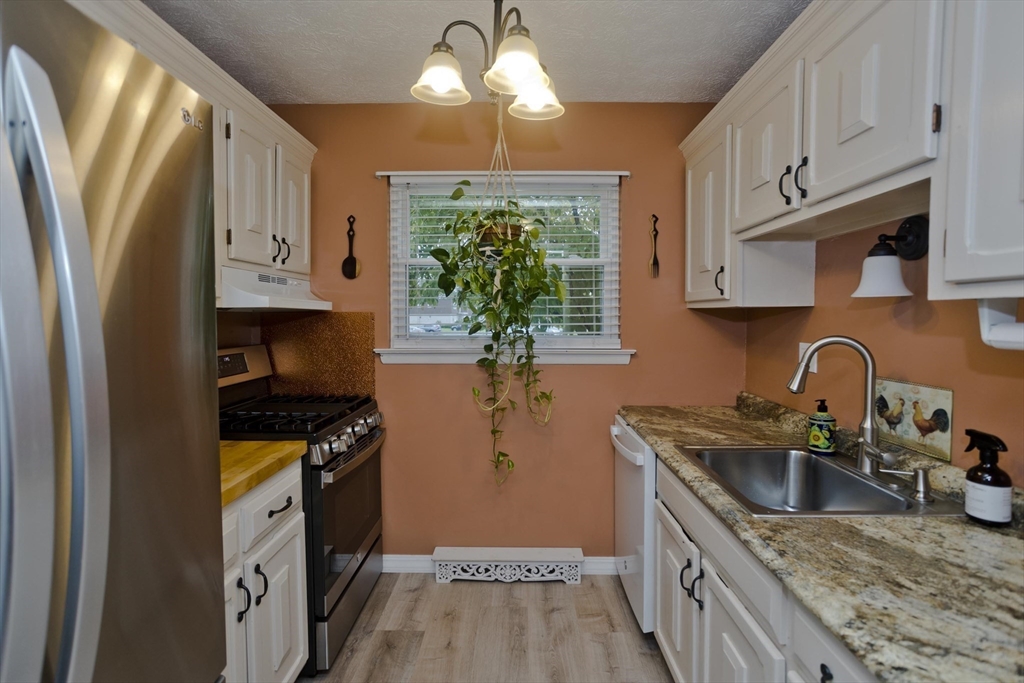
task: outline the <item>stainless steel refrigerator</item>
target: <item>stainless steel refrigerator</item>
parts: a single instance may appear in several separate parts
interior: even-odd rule
[[[0,42],[3,130],[0,152],[0,592],[0,678],[4,681],[215,681],[226,663],[219,481],[212,220],[212,106],[137,51],[63,2],[0,1]]]

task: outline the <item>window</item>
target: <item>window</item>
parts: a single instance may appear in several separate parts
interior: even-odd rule
[[[525,215],[542,219],[546,226],[539,241],[547,253],[547,263],[561,266],[567,293],[564,303],[552,296],[539,300],[534,309],[535,333],[541,362],[628,362],[629,352],[620,352],[619,327],[619,173],[581,174],[516,173],[518,199]],[[379,350],[385,362],[475,362],[486,339],[481,333],[470,337],[463,319],[467,314],[437,288],[439,265],[429,254],[436,246],[451,247],[455,237],[445,233],[444,224],[453,221],[456,211],[475,207],[485,179],[484,174],[446,173],[442,174],[391,174],[391,350]],[[472,183],[462,200],[449,199],[456,182],[467,177]]]

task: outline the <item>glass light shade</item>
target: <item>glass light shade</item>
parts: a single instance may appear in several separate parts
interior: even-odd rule
[[[856,298],[881,297],[904,297],[914,295],[904,284],[900,264],[900,257],[895,255],[866,256],[863,265],[861,281],[857,289],[852,293],[851,297]]]
[[[527,83],[539,78],[547,84],[549,80],[540,65],[538,51],[528,32],[524,28],[521,32],[511,34],[502,41],[498,49],[493,66],[486,73],[483,78],[484,82],[490,89],[500,93],[518,95],[520,88]]]
[[[555,93],[554,82],[549,80],[546,86],[539,78],[524,85],[520,93],[509,108],[509,113],[518,118],[533,120],[543,120],[556,118],[564,114],[564,108],[560,103]]]
[[[453,106],[467,103],[471,100],[471,96],[466,89],[462,80],[461,66],[452,53],[435,48],[425,61],[421,77],[411,89],[411,94],[418,99],[427,103]]]

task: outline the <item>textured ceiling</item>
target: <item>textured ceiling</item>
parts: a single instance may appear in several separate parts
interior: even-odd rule
[[[422,63],[447,23],[459,18],[474,21],[490,35],[494,6],[485,0],[145,0],[146,4],[265,103],[341,103],[414,101],[408,90],[420,74]],[[564,102],[589,101],[697,102],[719,100],[806,6],[810,0],[521,0],[516,3]],[[456,26],[449,35],[474,100],[486,98],[486,89],[475,75],[482,66],[482,45],[471,29]]]

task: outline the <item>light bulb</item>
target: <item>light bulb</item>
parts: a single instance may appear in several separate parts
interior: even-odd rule
[[[422,76],[428,85],[438,94],[443,94],[457,86],[458,76],[454,73],[452,69],[445,67],[432,67]]]

